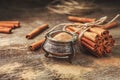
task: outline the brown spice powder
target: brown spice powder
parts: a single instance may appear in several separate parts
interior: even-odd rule
[[[59,41],[64,42],[68,41],[72,39],[72,36],[70,34],[63,32],[61,33],[60,33],[54,36],[53,38]]]

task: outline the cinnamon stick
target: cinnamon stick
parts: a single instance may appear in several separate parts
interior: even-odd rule
[[[41,47],[42,43],[43,44],[45,40],[45,38],[44,38],[40,40],[39,41],[34,43],[29,46],[30,50],[34,51],[35,50],[36,50]]]
[[[16,27],[14,26],[16,25],[12,24],[0,23],[0,27],[5,27],[14,29]]]
[[[26,35],[27,40],[28,39],[32,39],[33,38],[41,32],[47,28],[48,28],[48,24],[42,24],[41,26],[33,30],[33,31]]]
[[[11,33],[12,29],[13,28],[6,28],[0,27],[0,33],[7,33],[7,34]]]
[[[82,37],[81,40],[85,42],[91,46],[92,47],[97,47],[97,45],[93,42],[85,37]]]
[[[109,29],[113,27],[117,26],[117,22],[112,22],[108,24],[106,24],[100,27],[101,28],[105,29]]]
[[[89,22],[94,22],[95,20],[95,18],[91,18],[79,17],[72,16],[68,16],[68,20],[76,22],[84,22],[82,23]]]
[[[69,26],[65,29],[69,29],[69,30],[74,32],[78,30],[80,28],[76,28],[72,26]],[[81,32],[76,32],[78,34]]]
[[[101,57],[103,53],[104,50],[103,50],[102,46],[98,46],[100,47],[97,47],[97,54],[98,52],[97,56],[98,55]]]
[[[83,41],[80,42],[86,47],[92,51],[95,51],[95,48],[89,45],[85,42]]]
[[[114,46],[115,40],[111,39],[108,41],[111,45],[112,46]]]
[[[110,45],[110,46],[114,46],[115,40],[114,39],[109,37],[108,42]],[[112,36],[111,35],[111,37],[112,37]]]
[[[107,53],[111,53],[111,47],[107,47],[106,50]]]
[[[2,23],[7,24],[13,24],[16,28],[19,27],[20,27],[20,22],[18,21],[0,21],[0,24],[4,24]]]
[[[65,30],[69,32],[75,32],[71,30],[72,29],[66,28]]]
[[[101,28],[95,27],[89,29],[90,31],[95,33],[99,35],[108,35],[109,33],[109,31]]]
[[[99,45],[103,45],[102,39],[98,39],[100,40],[97,40],[96,44]]]
[[[96,42],[98,39],[99,37],[100,36],[95,33],[86,31],[83,35],[84,36],[94,42]]]

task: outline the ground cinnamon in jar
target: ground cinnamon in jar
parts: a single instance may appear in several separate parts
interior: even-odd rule
[[[71,35],[65,32],[61,32],[63,33],[59,33],[57,34],[52,38],[58,41],[64,42],[69,41],[73,38]]]

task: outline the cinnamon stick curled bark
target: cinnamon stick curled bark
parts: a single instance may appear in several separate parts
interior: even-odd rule
[[[95,50],[96,49],[85,42],[83,41],[81,41],[84,46],[88,48],[92,51],[94,52]]]
[[[89,22],[94,22],[95,20],[95,18],[91,18],[79,17],[72,16],[68,16],[68,20],[76,22],[84,22],[82,23]]]
[[[45,38],[44,38],[40,40],[39,41],[34,43],[29,46],[29,49],[33,51],[36,50],[41,47],[42,43],[43,44],[45,40]]]
[[[97,54],[96,55],[100,57],[103,55],[104,49],[103,51],[103,46],[98,46],[97,49]]]
[[[11,33],[12,29],[13,28],[6,28],[0,27],[0,33],[7,33],[7,34]]]
[[[18,21],[0,21],[0,24],[13,24],[15,27],[16,28],[20,27],[20,22]]]
[[[48,24],[42,24],[41,26],[33,30],[33,31],[26,35],[27,40],[28,39],[31,39],[38,35],[38,34],[47,28],[48,28]]]
[[[90,46],[94,48],[98,46],[93,42],[85,37],[82,37],[81,40],[85,42],[90,45]]]
[[[80,28],[76,28],[72,26],[69,26],[65,29],[67,30],[68,28],[68,32],[69,31],[72,32],[70,31],[74,32],[78,30]],[[80,32],[75,32],[79,35]]]
[[[96,42],[98,40],[99,36],[100,35],[95,34],[97,33],[91,32],[86,31],[83,35],[84,36],[90,40]]]
[[[105,29],[109,29],[113,27],[117,26],[117,22],[112,22],[108,24],[106,24],[100,27],[101,28]]]
[[[0,27],[10,28],[14,29],[16,27],[14,26],[16,25],[12,24],[0,23]]]
[[[95,27],[89,29],[90,31],[102,36],[105,35],[109,34],[109,31],[101,28]]]

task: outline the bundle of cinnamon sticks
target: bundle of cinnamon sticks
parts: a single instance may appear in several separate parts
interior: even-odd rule
[[[0,33],[11,33],[12,29],[14,29],[20,27],[20,22],[18,21],[0,21]]]
[[[85,50],[86,49],[90,51],[96,56],[100,57],[104,55],[112,53],[111,52],[111,50],[114,45],[115,41],[112,36],[107,29],[111,28],[112,27],[117,25],[117,23],[115,22],[111,22],[111,23],[104,25],[97,27],[99,26],[93,26],[85,32],[84,33],[82,37],[78,37],[80,38],[78,40],[80,41],[82,48],[83,46]],[[66,31],[73,32],[76,32],[78,35],[81,34],[81,31],[79,31],[77,32],[76,31],[80,29],[81,28],[76,27],[72,25],[68,25],[66,28]],[[83,21],[88,21],[87,19],[88,19],[87,17],[86,19],[86,20]],[[71,17],[74,18],[78,18],[76,17]],[[67,18],[70,19],[72,18]],[[78,19],[73,19],[76,20]]]

